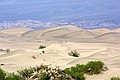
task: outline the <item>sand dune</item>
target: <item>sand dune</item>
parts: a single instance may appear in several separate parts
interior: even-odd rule
[[[107,42],[119,42],[120,38],[120,33],[112,32],[108,33],[106,33],[98,36],[95,38],[99,39],[103,41],[103,40]]]
[[[109,38],[115,36],[117,38],[119,38],[120,34],[120,33],[111,32],[109,33],[103,34],[96,37],[97,38]]]
[[[76,31],[71,33],[65,34],[64,33],[64,37],[73,38],[93,38],[97,36],[97,35],[91,32],[84,30],[80,30],[82,31]],[[76,36],[75,37],[75,35],[76,35]]]
[[[97,28],[99,29],[89,30],[92,32],[98,34],[103,34],[108,33],[113,31],[106,28]]]
[[[120,58],[120,53],[119,55],[120,49],[120,36],[119,29],[113,30],[103,29],[91,30],[87,30],[81,29],[77,27],[68,25],[69,26],[60,26],[55,28],[51,28],[40,30],[33,30],[25,28],[13,28],[2,30],[0,32],[0,49],[5,49],[3,50],[10,49],[10,52],[6,53],[6,51],[0,51],[0,64],[5,64],[0,66],[0,67],[6,70],[7,71],[11,72],[28,67],[43,64],[51,65],[52,67],[59,66],[63,69],[67,67],[69,67],[79,63],[79,64],[83,64],[93,60],[100,60],[104,62],[108,67],[109,69],[108,71],[103,73],[103,74],[91,76],[86,76],[86,80],[108,80],[110,77],[115,76],[119,76],[120,74],[120,62],[119,64]],[[78,50],[77,51],[80,55],[78,58],[71,56],[68,55],[69,52],[74,50]],[[40,44],[41,45],[45,45],[47,47],[43,49],[39,49]],[[44,50],[44,54],[43,52]]]
[[[0,30],[1,35],[2,34],[11,35],[20,35],[24,33],[32,30],[33,29],[25,28],[17,27],[15,28],[11,28]]]
[[[40,36],[49,37],[53,37],[60,36],[65,34],[74,32],[75,31],[84,30],[79,28],[78,28],[74,26],[69,25],[67,26],[61,26],[54,28],[50,28],[42,30],[36,30],[27,32],[22,35],[23,36],[30,37],[34,37],[32,36],[37,37],[42,37]]]

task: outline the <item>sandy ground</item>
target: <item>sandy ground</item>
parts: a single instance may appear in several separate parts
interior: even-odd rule
[[[0,66],[2,68],[9,72],[11,72],[19,70],[27,67],[40,65],[41,64],[45,64],[49,65],[53,67],[58,66],[60,66],[60,68],[64,69],[64,68],[72,66],[76,64],[83,64],[89,62],[87,61],[99,60],[103,61],[109,69],[109,70],[99,75],[87,76],[86,75],[86,80],[109,80],[110,77],[115,76],[120,76],[120,29],[113,30],[103,29],[89,30],[89,31],[72,26],[68,25],[69,26],[62,26],[54,28],[50,28],[41,30],[33,30],[26,28],[13,28],[2,30],[0,30],[0,49],[4,49],[0,51],[0,64],[5,64]],[[68,51],[69,52],[73,50],[77,50],[80,54],[80,57],[76,58],[68,55]],[[44,49],[39,49],[40,44],[41,45],[45,45],[48,46]],[[5,50],[10,48],[10,52],[7,53]],[[45,53],[42,52],[44,51]],[[33,57],[34,55],[34,59]]]

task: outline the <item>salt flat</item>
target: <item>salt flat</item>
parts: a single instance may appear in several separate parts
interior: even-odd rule
[[[119,76],[120,74],[120,48],[120,31],[119,29],[113,30],[104,29],[88,30],[81,29],[77,27],[69,25],[67,26],[60,26],[55,28],[51,28],[39,30],[32,30],[28,28],[11,28],[3,30],[0,30],[0,49],[7,50],[5,49],[10,49],[10,52],[2,51],[0,51],[0,64],[5,64],[0,66],[1,68],[7,70],[5,71],[11,72],[22,69],[28,67],[33,66],[33,67],[38,65],[43,64],[49,65],[53,67],[58,66],[60,66],[60,68],[64,69],[64,68],[72,66],[76,64],[84,64],[88,62],[88,61],[99,60],[103,61],[109,69],[109,70],[99,75],[90,76],[86,76],[86,79],[89,80],[108,80],[110,77],[115,76]],[[73,50],[77,50],[80,54],[80,56],[76,58],[68,55],[68,51],[69,52]],[[40,44],[41,45],[45,45],[47,47],[43,49],[39,49]],[[44,50],[44,54],[43,52]]]

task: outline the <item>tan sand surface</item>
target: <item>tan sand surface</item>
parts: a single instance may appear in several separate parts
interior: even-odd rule
[[[53,67],[58,66],[60,66],[61,69],[63,69],[67,67],[73,66],[76,64],[84,64],[88,62],[89,61],[100,60],[104,62],[109,69],[109,70],[99,75],[95,75],[91,76],[86,75],[86,80],[108,80],[110,77],[115,76],[120,76],[120,30],[115,29],[115,30],[102,29],[88,30],[80,29],[80,28],[68,25],[69,26],[62,26],[54,28],[50,28],[41,30],[33,30],[26,28],[13,28],[2,30],[0,30],[0,49],[7,50],[5,49],[10,49],[10,52],[7,53],[6,51],[0,51],[0,64],[5,64],[0,66],[1,68],[7,70],[5,71],[11,72],[15,71],[28,67],[32,66],[32,67],[43,64],[49,65]],[[68,55],[68,51],[69,52],[74,50],[77,50],[80,54],[80,56],[76,58]],[[47,47],[43,49],[39,49],[40,44],[41,45],[45,45]],[[45,53],[42,52],[44,51]]]

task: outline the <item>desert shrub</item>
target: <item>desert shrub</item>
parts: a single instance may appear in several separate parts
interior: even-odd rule
[[[73,77],[75,80],[85,80],[84,73],[83,67],[84,69],[83,65],[79,65],[79,68],[78,65],[76,67],[73,66],[69,68],[67,68],[64,70],[65,72],[66,73]]]
[[[17,71],[24,79],[29,78],[33,75],[31,74],[34,73],[35,69],[34,68],[30,68],[28,69],[26,68],[20,71]]]
[[[91,75],[95,74],[99,74],[103,71],[104,67],[104,63],[100,61],[92,61],[90,62],[89,62],[86,64],[85,73]]]
[[[0,49],[0,51],[4,51],[8,53],[9,51],[10,53],[10,49]]]
[[[35,59],[37,58],[33,55],[32,58]]]
[[[45,73],[40,73],[39,78],[41,80],[49,80],[50,78],[50,77],[47,73],[43,72]]]
[[[6,74],[5,80],[22,80],[21,76],[19,75],[14,74],[16,73],[11,73],[7,75]]]
[[[95,74],[100,74],[104,69],[104,63],[100,61],[90,61],[92,62],[88,62],[86,65],[80,64],[82,65],[78,64],[75,66],[69,67],[71,68],[67,68],[63,71],[66,73],[70,75],[74,78],[76,79],[74,80],[85,80],[84,74],[92,75]]]
[[[46,51],[42,51],[43,55],[45,52]]]
[[[100,61],[91,61],[86,64],[85,65],[81,64],[82,65],[78,64],[75,66],[73,66],[69,68],[67,68],[64,70],[59,69],[59,67],[53,68],[55,69],[48,67],[50,66],[44,65],[43,65],[31,68],[26,68],[20,71],[19,70],[17,74],[13,73],[7,73],[1,69],[0,70],[0,80],[85,80],[84,74],[90,74],[88,75],[98,74],[102,72],[104,68],[104,63]],[[118,77],[112,77],[111,80],[120,80],[120,78]]]
[[[1,51],[5,51],[7,50],[1,49],[0,50]]]
[[[40,80],[74,80],[71,76],[67,74],[62,70],[56,67],[57,68],[53,68],[55,69],[49,67],[45,65],[40,65],[42,66],[33,67],[35,68],[25,69],[23,70],[18,72],[22,77],[24,80],[28,79],[35,80],[35,79]]]
[[[6,49],[7,54],[9,51],[10,53],[10,49]]]
[[[76,57],[79,57],[80,54],[75,50],[70,52],[69,51],[68,55]]]
[[[5,80],[6,72],[4,71],[0,68],[0,80]]]
[[[1,62],[0,66],[2,66],[6,64],[2,63]]]
[[[120,80],[120,77],[113,77],[109,80]]]
[[[47,47],[43,45],[40,45],[39,49],[43,49]]]
[[[77,63],[76,67],[79,72],[85,73],[86,65],[80,64],[82,65],[78,64]]]
[[[77,80],[85,80],[84,74],[79,72],[76,72],[73,76],[74,79]]]

